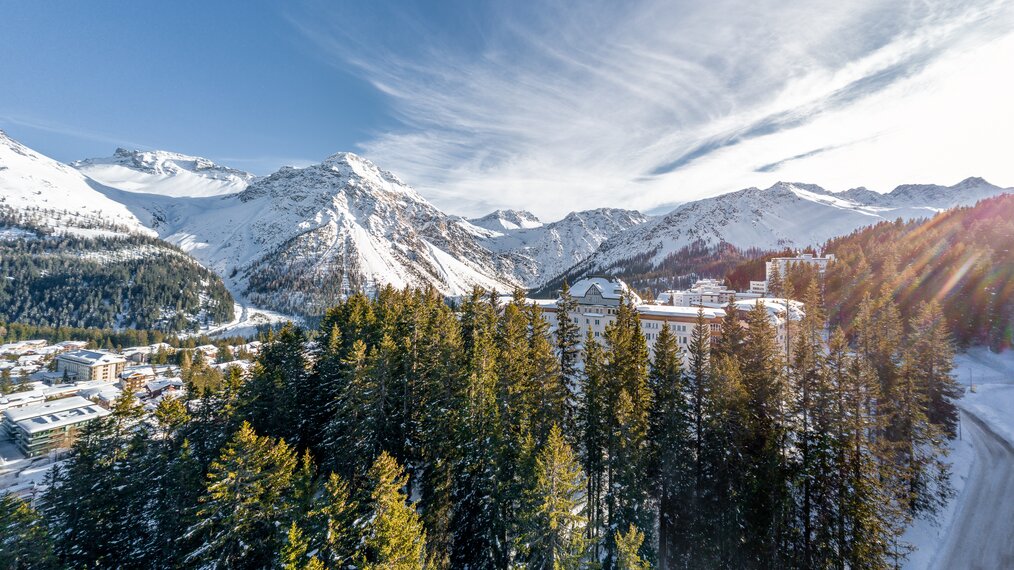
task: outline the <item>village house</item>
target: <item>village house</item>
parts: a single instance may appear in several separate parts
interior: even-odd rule
[[[125,391],[129,390],[135,392],[141,391],[147,382],[154,380],[156,376],[156,372],[153,366],[132,366],[124,369],[119,376],[119,388]]]

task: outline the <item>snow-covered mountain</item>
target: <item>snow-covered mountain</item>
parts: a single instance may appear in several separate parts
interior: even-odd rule
[[[816,185],[780,182],[766,189],[750,188],[681,205],[668,214],[623,232],[604,242],[595,253],[568,272],[572,276],[621,270],[632,258],[657,267],[668,255],[698,241],[712,245],[724,242],[743,248],[754,247],[768,249],[821,245],[832,237],[849,233],[858,228],[887,220],[926,218],[948,208],[973,204],[983,198],[1014,190],[997,187],[979,178],[970,178],[952,186],[926,185],[903,185],[884,195],[862,187],[835,194]]]
[[[571,213],[561,220],[548,224],[493,233],[481,240],[482,245],[497,253],[509,256],[514,266],[514,275],[527,287],[538,287],[595,252],[603,241],[623,231],[649,221],[645,215],[637,211],[611,208],[591,210]],[[503,219],[501,210],[478,220]]]
[[[126,191],[181,197],[212,196],[242,192],[255,177],[249,173],[218,165],[208,159],[164,151],[143,151],[118,148],[112,157],[87,159],[74,162],[73,166],[91,178],[105,185]]]
[[[85,237],[113,233],[150,233],[125,205],[110,199],[101,192],[101,186],[71,167],[43,155],[10,138],[7,134],[0,130],[0,209],[10,209],[26,215],[31,224],[59,232],[66,232]]]
[[[467,223],[487,231],[482,233],[489,237],[493,237],[518,230],[529,229],[541,227],[543,223],[532,213],[524,210],[507,210],[499,209],[483,217],[467,220]]]
[[[476,285],[506,292],[516,285],[509,262],[478,244],[476,237],[390,173],[353,154],[341,152],[316,165],[303,168],[287,167],[256,181],[240,194],[198,198],[169,198],[123,192],[118,195],[167,240],[183,248],[225,277],[233,290],[249,298],[254,304],[293,314],[317,314],[332,303],[347,289],[371,289],[388,283],[397,287],[430,285],[446,295],[462,295]]]

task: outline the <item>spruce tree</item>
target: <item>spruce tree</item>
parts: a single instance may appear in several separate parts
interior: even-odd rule
[[[605,367],[608,429],[606,443],[606,464],[608,483],[605,498],[609,529],[620,529],[632,524],[640,528],[651,529],[653,515],[648,504],[650,484],[644,475],[648,465],[647,433],[651,395],[648,385],[648,351],[635,307],[624,298],[617,309],[615,321],[606,327],[605,338],[606,349]],[[615,564],[615,531],[606,534],[606,565]]]
[[[632,523],[625,533],[616,532],[616,548],[617,552],[616,561],[616,570],[649,570],[650,564],[641,556],[640,551],[646,537]]]
[[[257,568],[269,565],[284,540],[283,531],[278,528],[276,522],[288,522],[290,511],[288,493],[298,461],[285,441],[277,442],[266,436],[258,436],[249,423],[244,422],[238,431],[223,448],[219,459],[210,465],[204,494],[201,498],[197,524],[187,534],[199,540],[198,546],[186,557],[187,563],[205,563],[215,567],[240,568]]]
[[[578,421],[582,467],[587,477],[587,506],[589,522],[587,536],[593,551],[592,560],[599,560],[599,544],[604,536],[605,522],[605,510],[603,501],[606,482],[606,445],[608,433],[607,413],[608,415],[607,382],[605,371],[605,356],[601,346],[588,330],[584,345],[584,365]]]
[[[15,570],[57,569],[56,559],[53,554],[53,543],[42,516],[25,501],[12,494],[0,494],[0,567]]]
[[[495,568],[504,566],[504,522],[499,518],[497,461],[501,443],[500,423],[498,414],[495,334],[497,317],[494,304],[477,289],[463,304],[461,318],[466,362],[467,380],[454,433],[458,451],[453,468],[452,494],[454,506],[451,527],[453,533],[450,560],[450,567]]]
[[[316,499],[307,516],[307,538],[309,545],[323,564],[331,568],[344,568],[350,565],[355,557],[359,546],[361,535],[357,502],[353,500],[348,484],[338,474],[332,473],[324,484],[323,493]]]
[[[652,392],[648,438],[650,447],[649,472],[653,484],[652,493],[658,509],[658,566],[663,569],[675,567],[677,561],[688,549],[691,530],[687,514],[695,506],[687,504],[692,497],[692,473],[688,459],[693,451],[688,445],[692,440],[692,415],[688,398],[688,391],[682,371],[682,357],[677,341],[668,324],[664,324],[656,339],[648,382]]]
[[[586,553],[588,540],[585,535],[586,518],[581,514],[585,481],[576,456],[565,440],[559,427],[554,424],[536,460],[535,481],[531,499],[531,511],[523,515],[525,530],[523,541],[527,555],[528,568],[550,570],[579,568]]]
[[[961,397],[962,391],[952,374],[954,352],[939,303],[929,302],[920,306],[912,323],[911,341],[912,359],[911,373],[915,375],[915,383],[924,396],[926,416],[929,422],[940,427],[948,437],[953,438],[957,435],[958,411],[954,401]]]
[[[357,566],[366,570],[403,570],[422,569],[425,561],[425,533],[420,519],[413,506],[407,503],[408,498],[404,491],[408,476],[391,456],[384,451],[374,463],[369,472],[372,489],[370,500],[366,506],[367,514],[361,551],[357,557]]]
[[[566,437],[575,438],[577,433],[578,395],[580,379],[579,368],[580,356],[580,327],[576,322],[578,310],[577,301],[571,296],[569,284],[565,280],[556,307],[557,324],[555,333],[556,349],[559,360],[559,370],[561,378],[567,389],[562,428]]]
[[[294,521],[290,527],[284,544],[278,556],[278,565],[283,570],[324,570],[325,566],[316,556],[308,556],[308,545],[303,533]]]
[[[744,451],[747,465],[747,480],[745,513],[747,525],[747,549],[756,560],[778,565],[787,537],[787,472],[784,453],[787,445],[786,415],[784,407],[787,395],[781,357],[770,315],[764,304],[759,302],[749,313],[747,319],[748,330],[740,361],[744,387],[748,398],[747,438]]]

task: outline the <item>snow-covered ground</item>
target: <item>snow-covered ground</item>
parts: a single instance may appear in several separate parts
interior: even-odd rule
[[[242,303],[235,303],[234,308],[235,318],[231,322],[203,328],[197,334],[205,334],[213,338],[231,337],[233,336],[252,337],[256,335],[260,326],[273,325],[290,321],[298,324],[302,324],[300,319],[279,313],[249,306]]]
[[[983,348],[973,348],[955,358],[955,375],[966,388],[965,397],[958,403],[962,410],[961,439],[952,443],[953,451],[950,458],[956,495],[935,521],[917,520],[905,535],[905,540],[917,546],[904,567],[912,569],[937,568],[1014,568],[1014,434],[1014,352],[995,354]]]

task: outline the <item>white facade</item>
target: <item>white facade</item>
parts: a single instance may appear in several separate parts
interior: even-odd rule
[[[688,347],[696,323],[699,307],[646,304],[622,281],[598,278],[579,280],[569,291],[579,307],[564,317],[558,310],[556,301],[532,301],[539,305],[551,327],[556,327],[560,318],[568,318],[579,327],[582,340],[590,331],[594,338],[600,339],[604,336],[606,327],[615,321],[621,300],[626,297],[634,303],[648,347],[652,348],[664,324],[668,323],[680,347]],[[720,332],[721,320],[726,314],[722,308],[704,307],[703,312],[713,336]]]
[[[736,291],[725,287],[724,282],[716,279],[700,279],[688,290],[675,290],[667,291],[659,295],[657,300],[659,304],[676,306],[691,307],[713,305],[718,306],[727,304],[737,295]]]
[[[834,255],[829,253],[826,257],[815,256],[812,254],[802,254],[795,257],[781,257],[773,258],[765,263],[766,281],[770,281],[772,273],[777,266],[779,275],[784,277],[791,266],[798,264],[807,264],[816,266],[820,274],[824,273],[828,264],[834,260]]]
[[[57,372],[61,374],[66,373],[68,377],[81,381],[95,380],[116,381],[125,368],[126,359],[119,355],[101,351],[81,350],[75,350],[57,356]]]

